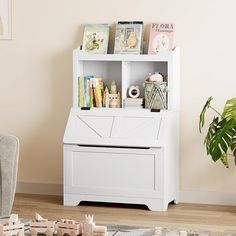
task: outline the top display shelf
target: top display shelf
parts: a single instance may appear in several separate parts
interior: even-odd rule
[[[172,60],[173,55],[178,51],[179,51],[179,48],[177,47],[172,51],[168,51],[160,52],[157,54],[153,55],[143,54],[139,55],[123,54],[96,54],[88,53],[78,49],[75,49],[74,52],[75,53],[77,54],[77,58],[82,61],[155,61],[168,61]]]

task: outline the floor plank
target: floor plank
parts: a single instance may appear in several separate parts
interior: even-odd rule
[[[236,231],[236,207],[228,206],[207,205],[199,204],[170,204],[167,212],[155,212],[149,211],[147,207],[140,205],[114,204],[88,203],[87,202],[75,207],[63,206],[62,200],[64,199],[60,196],[34,195],[28,194],[16,194],[13,209],[13,213],[18,213],[20,217],[28,218],[30,219],[34,218],[34,213],[37,212],[41,214],[44,218],[54,219],[67,218],[79,220],[83,220],[85,214],[94,214],[96,223],[103,224],[118,224],[129,225],[152,226],[157,226],[168,227],[174,229],[210,230],[213,231],[222,232],[226,230]]]

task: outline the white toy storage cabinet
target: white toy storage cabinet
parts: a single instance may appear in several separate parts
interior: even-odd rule
[[[125,55],[109,54],[103,55],[86,53],[74,49],[73,56],[73,105],[71,109],[64,136],[64,205],[77,205],[82,201],[113,202],[124,203],[145,204],[153,211],[167,211],[168,203],[172,201],[178,202],[179,196],[179,49],[177,48],[173,51],[162,52],[156,55]],[[115,80],[121,93],[122,100],[127,97],[127,90],[132,84],[141,86],[148,74],[157,71],[168,76],[168,110],[162,110],[158,112],[152,112],[146,109],[135,110],[126,108],[93,108],[89,110],[81,110],[78,106],[78,75],[89,75],[102,76],[106,84],[110,85],[111,81]]]

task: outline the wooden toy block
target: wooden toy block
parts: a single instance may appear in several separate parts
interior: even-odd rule
[[[62,235],[66,234],[70,236],[76,236],[82,234],[82,228],[81,223],[74,221],[76,220],[60,219],[62,220],[57,223],[57,235],[60,236],[64,236]]]
[[[153,236],[161,236],[162,234],[162,227],[155,227],[155,235]]]
[[[93,233],[106,233],[107,231],[107,227],[105,226],[94,226],[93,231]]]
[[[108,236],[108,233],[92,233],[91,236]]]
[[[85,221],[82,225],[83,229],[83,232],[82,236],[106,236],[108,235],[107,231],[107,227],[105,226],[96,226],[95,222],[93,220],[93,215],[85,215],[86,220]]]
[[[120,108],[121,102],[121,96],[119,91],[118,93],[117,86],[114,80],[113,80],[111,85],[110,92],[110,94],[108,89],[106,86],[103,96],[103,106],[107,108]]]
[[[108,236],[108,235],[107,231],[106,233],[98,233],[94,232],[88,235],[89,236]],[[83,234],[83,236],[84,236],[84,235]]]
[[[83,234],[86,233],[92,233],[93,231],[93,229],[95,225],[94,223],[87,224],[89,223],[84,223],[83,226]]]
[[[38,234],[45,234],[47,236],[53,236],[54,231],[55,227],[55,221],[48,221],[45,219],[39,222],[37,221],[32,221],[30,224],[30,232],[31,236],[36,236]]]
[[[180,236],[187,236],[188,235],[187,231],[181,230],[179,233]]]
[[[17,223],[11,224],[5,223],[7,224],[0,224],[0,236],[24,236],[24,224],[22,223]]]
[[[68,219],[62,219],[58,222],[61,223],[71,224],[69,225],[74,224],[78,223],[74,220]]]
[[[8,222],[1,224],[0,225],[0,236],[24,236],[24,224],[19,222],[18,217],[18,215],[16,214],[12,214],[10,217]]]
[[[85,215],[85,221],[82,226],[83,228],[82,232],[83,234],[81,235],[90,236],[93,232],[93,230],[95,226],[95,223],[93,221],[93,217],[94,219],[93,215],[92,215],[88,214],[90,215]]]
[[[107,227],[105,226],[96,226],[95,222],[93,220],[93,215],[85,215],[85,221],[83,222],[77,222],[74,220],[66,219],[62,219],[58,222],[54,221],[50,221],[46,219],[44,219],[38,214],[36,214],[36,220],[32,220],[30,224],[30,232],[31,236],[37,236],[37,234],[44,234],[47,236],[53,236],[53,234],[57,234],[57,236],[65,236],[63,235],[70,236],[108,236]],[[0,235],[1,236],[6,236],[4,235]],[[5,235],[8,236],[12,236],[10,235]],[[20,235],[18,236],[22,236],[24,235]],[[56,226],[56,231],[55,229]]]

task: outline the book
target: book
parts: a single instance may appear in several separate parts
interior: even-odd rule
[[[103,97],[104,87],[103,78],[99,77],[95,77],[90,75],[88,76],[79,76],[78,79],[78,93],[79,91],[78,100],[78,106],[81,107],[102,107],[103,105]]]
[[[143,98],[125,98],[125,100],[124,98],[125,102],[134,103],[142,103],[143,102]]]
[[[79,107],[83,107],[84,105],[84,80],[83,76],[79,76],[78,85],[79,99]]]
[[[141,21],[119,21],[116,26],[115,40],[114,53],[117,54],[140,54],[141,52],[142,47],[143,31],[143,22]]]
[[[175,27],[173,23],[152,23],[150,27],[149,45],[148,48],[148,54],[155,54],[162,51],[171,50],[174,48],[174,33]]]
[[[83,41],[82,50],[90,53],[101,54],[107,54],[109,38],[109,25],[107,24],[87,24],[84,26],[84,30]]]
[[[91,95],[90,82],[93,77],[94,76],[84,76],[84,99],[85,99],[84,103],[84,107],[91,107],[90,100],[91,99]]]
[[[92,76],[79,76],[78,79],[78,106],[81,107],[90,107],[91,105],[91,93],[90,80],[94,77]]]
[[[93,87],[92,81],[93,77],[92,79],[91,77],[89,86],[90,92],[90,101],[89,99],[90,102],[89,103],[91,108],[94,107],[94,102],[95,104],[94,100]]]
[[[142,109],[143,107],[143,98],[126,98],[123,100],[124,108],[137,108]]]
[[[103,93],[104,89],[103,78],[99,77],[97,78],[93,78],[93,92],[95,103],[95,107],[102,107],[103,105]]]

